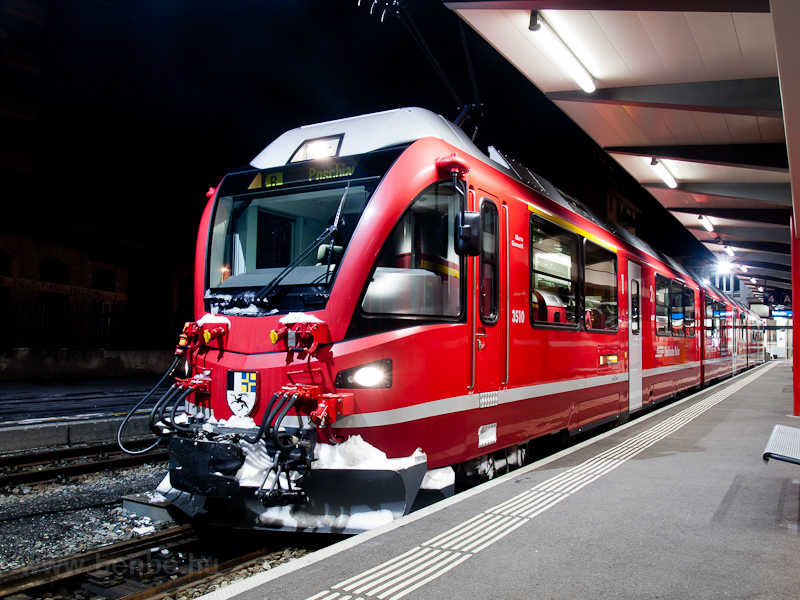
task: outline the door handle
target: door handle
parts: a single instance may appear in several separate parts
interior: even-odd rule
[[[475,334],[476,340],[477,351],[481,351],[486,345],[486,342],[482,339],[480,338],[486,338],[489,336],[485,333],[477,333]]]

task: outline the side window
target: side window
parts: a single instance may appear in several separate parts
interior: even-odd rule
[[[676,281],[671,281],[670,304],[670,310],[669,319],[671,336],[684,337],[684,315],[683,292],[684,286]]]
[[[584,247],[585,253],[584,288],[584,302],[585,317],[584,324],[587,329],[613,331],[617,330],[618,316],[617,271],[617,260],[615,254],[586,239]]]
[[[366,291],[361,308],[369,314],[409,315],[455,317],[461,315],[461,258],[455,254],[454,233],[455,216],[459,209],[459,203],[451,184],[440,182],[428,188],[418,196],[400,219],[379,255],[374,273]]]
[[[577,325],[577,303],[579,252],[578,237],[551,223],[542,221],[532,216],[530,221],[531,321],[553,325],[562,325],[573,326]]]
[[[719,327],[720,345],[722,355],[727,354],[728,344],[728,326],[726,305],[722,302],[717,302],[720,325]]]
[[[670,280],[660,275],[656,274],[655,279],[655,305],[656,327],[656,335],[663,336],[669,335],[669,298]]]
[[[706,333],[707,338],[714,338],[714,301],[706,295],[704,293],[705,315],[705,321],[704,325]]]
[[[633,279],[630,284],[631,304],[630,323],[631,333],[637,336],[640,332],[640,287],[638,279]]]
[[[684,324],[685,335],[693,338],[696,334],[695,321],[695,297],[694,290],[687,286],[685,286],[683,290],[683,302]]]
[[[480,258],[480,297],[479,310],[481,321],[485,324],[492,324],[497,321],[499,297],[498,260],[498,215],[497,208],[491,200],[484,200],[481,205],[481,215],[483,235]]]

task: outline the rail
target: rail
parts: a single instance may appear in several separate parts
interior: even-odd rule
[[[17,594],[39,587],[104,569],[121,562],[139,557],[155,546],[165,548],[188,543],[197,539],[192,527],[188,525],[182,525],[163,530],[139,539],[129,540],[103,547],[95,551],[70,555],[63,558],[13,570],[0,575],[0,598]]]
[[[167,450],[158,450],[139,455],[128,455],[122,452],[116,444],[104,444],[77,448],[66,448],[26,454],[8,455],[0,457],[0,488],[16,485],[38,483],[71,476],[99,472],[111,469],[129,468],[148,463],[166,460],[168,456]]]

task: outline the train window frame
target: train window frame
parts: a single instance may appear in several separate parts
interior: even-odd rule
[[[683,291],[684,331],[686,337],[696,337],[697,326],[696,319],[696,305],[695,290],[686,284]],[[688,298],[692,299],[688,302],[687,302]],[[691,319],[688,317],[691,313]]]
[[[456,299],[457,311],[451,314],[440,312],[420,312],[378,311],[366,309],[365,304],[376,300],[369,297],[371,285],[375,282],[378,270],[397,233],[402,230],[405,221],[418,203],[427,195],[442,194],[437,190],[451,190],[450,197],[455,202],[452,216],[448,211],[448,220],[441,224],[440,230],[448,233],[448,238],[454,235],[455,227],[455,216],[458,211],[458,197],[450,179],[444,179],[427,186],[414,196],[397,220],[374,261],[370,274],[360,295],[357,312],[363,317],[370,320],[413,321],[426,320],[443,322],[460,321],[465,317],[467,310],[466,276],[468,267],[466,257],[458,257],[458,271],[445,265],[443,269],[455,271],[455,273],[442,272],[446,275],[452,275],[458,282],[458,290],[452,296]],[[415,268],[408,267],[407,270],[418,270],[424,267],[426,271],[431,266],[420,250],[419,257],[420,265]],[[456,251],[454,241],[439,246],[439,252],[444,248],[448,253]],[[394,270],[400,270],[405,267],[399,267]],[[441,272],[441,268],[433,271]],[[397,328],[391,326],[389,330]]]
[[[720,354],[722,356],[728,356],[728,345],[729,339],[727,319],[728,313],[726,304],[722,301],[717,301],[716,303],[719,316],[719,336],[720,344],[719,342]]]
[[[661,337],[668,337],[671,335],[670,328],[670,297],[671,279],[656,272],[654,286],[654,296],[653,300],[654,304],[655,330],[656,336]],[[663,301],[659,302],[659,288],[666,289],[666,294]],[[663,317],[663,329],[660,329],[659,316]],[[663,312],[663,315],[658,314]]]
[[[715,336],[714,307],[714,299],[704,292],[705,321],[704,325],[707,339],[713,339]]]
[[[541,328],[551,328],[561,330],[578,331],[580,327],[580,317],[582,305],[581,298],[582,250],[581,237],[561,226],[532,214],[529,220],[529,250],[528,254],[529,262],[529,321],[532,327]],[[561,237],[572,242],[575,254],[563,254],[570,257],[570,268],[574,267],[574,273],[568,274],[569,279],[535,268],[537,264],[535,252],[537,248],[534,239],[534,228],[549,239]],[[572,289],[571,299],[568,293],[567,298],[572,301],[572,305],[565,304],[562,298],[553,293],[538,287],[537,275],[554,279],[556,283],[563,282],[568,282]],[[554,318],[559,317],[558,321],[537,318],[540,311],[539,304],[545,301],[545,311],[547,306],[546,299],[553,301],[556,309],[553,314]],[[563,310],[565,321],[560,321],[561,308],[565,309]],[[571,320],[569,320],[567,310],[572,307]],[[557,299],[561,306],[554,303]],[[549,298],[544,297],[547,293]]]
[[[490,198],[482,197],[480,205],[481,233],[481,245],[478,263],[478,283],[477,288],[479,292],[478,305],[478,312],[482,323],[486,325],[496,325],[499,315],[499,241],[500,233],[499,212],[495,203]],[[494,225],[493,246],[491,252],[487,252],[487,216],[493,216]],[[488,288],[488,303],[489,313],[484,312],[487,306],[486,300]],[[489,276],[485,278],[485,270],[488,266]]]
[[[598,333],[617,333],[619,326],[619,292],[618,279],[619,275],[618,260],[616,253],[591,240],[584,238],[581,265],[581,272],[582,276],[581,289],[582,325],[587,332]],[[607,289],[612,292],[607,296],[615,300],[608,302],[600,301],[601,305],[605,304],[606,308],[613,305],[613,310],[604,312],[599,308],[588,308],[587,300],[590,296],[594,296],[598,294],[589,294],[589,279],[587,275],[589,263],[589,249],[593,254],[610,256],[608,262],[613,263],[613,275],[611,279],[612,283]],[[592,326],[595,322],[607,325],[598,327]],[[613,322],[614,327],[607,327]],[[598,289],[602,286],[598,284]]]
[[[629,317],[631,334],[638,335],[641,333],[641,287],[638,279],[631,279],[629,287],[629,291],[631,298],[630,313]]]
[[[669,294],[669,310],[668,317],[669,327],[669,332],[672,337],[685,337],[685,329],[684,331],[685,319],[683,305],[683,301],[684,285],[677,281],[671,279]],[[680,313],[674,312],[676,308],[680,309]],[[676,314],[680,314],[680,319],[676,318]]]

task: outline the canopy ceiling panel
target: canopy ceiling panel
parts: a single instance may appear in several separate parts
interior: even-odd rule
[[[761,262],[784,265],[788,257],[788,215],[793,199],[791,182],[800,169],[792,175],[786,140],[800,135],[800,44],[795,28],[800,22],[800,3],[789,0],[680,0],[664,3],[637,0],[445,0],[445,4],[482,36],[592,138],[723,262],[730,261],[723,246],[740,244],[734,261],[740,263],[762,250]],[[593,76],[597,90],[587,94],[568,74],[562,62],[550,57],[543,37],[530,29],[533,10],[538,12]],[[677,180],[677,189],[668,189],[650,165],[656,156]],[[714,233],[697,226],[699,214],[684,211],[709,211]],[[765,217],[768,223],[747,219],[758,211],[770,211]]]

